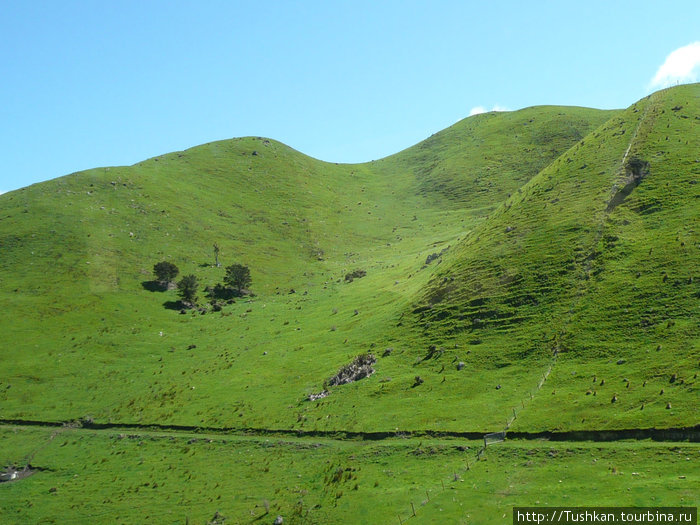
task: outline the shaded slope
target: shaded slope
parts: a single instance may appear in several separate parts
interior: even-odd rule
[[[511,112],[491,112],[466,118],[410,148],[376,163],[376,167],[382,172],[399,173],[406,171],[413,173],[417,180],[419,193],[457,209],[491,208],[496,206],[589,132],[607,120],[617,112],[575,107],[551,106],[538,106]]]

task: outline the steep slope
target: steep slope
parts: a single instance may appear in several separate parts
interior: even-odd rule
[[[514,424],[521,429],[584,428],[619,428],[692,426],[699,423],[696,409],[700,352],[700,329],[697,324],[698,304],[697,270],[700,266],[698,207],[699,203],[697,141],[700,114],[699,85],[690,85],[660,92],[638,102],[591,133],[521,188],[446,256],[414,312],[416,326],[435,343],[465,341],[473,343],[470,361],[475,373],[484,367],[532,367],[529,389],[522,398],[530,403],[530,393],[536,391],[542,377],[552,373],[532,405],[519,401],[511,405],[525,410]],[[520,379],[508,387],[523,387]]]

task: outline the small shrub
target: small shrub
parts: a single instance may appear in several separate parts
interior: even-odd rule
[[[345,275],[344,279],[345,279],[346,282],[351,282],[355,279],[360,278],[366,276],[366,271],[361,269],[358,269]]]
[[[427,265],[438,258],[439,258],[440,255],[437,253],[433,253],[429,255],[428,255],[424,264]]]

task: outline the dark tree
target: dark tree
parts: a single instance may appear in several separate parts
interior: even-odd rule
[[[251,281],[250,271],[248,267],[240,264],[233,264],[233,265],[226,267],[226,274],[224,278],[224,283],[229,286],[236,289],[239,294],[241,293],[242,289],[250,285]]]
[[[168,283],[174,281],[179,272],[178,267],[174,264],[166,261],[162,261],[154,265],[153,270],[157,280],[163,283]]]
[[[178,283],[178,293],[183,301],[184,302],[190,305],[194,305],[196,301],[196,296],[199,284],[195,275],[190,274],[183,277]]]

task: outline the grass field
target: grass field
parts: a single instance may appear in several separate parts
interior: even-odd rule
[[[23,480],[3,486],[3,523],[186,523],[208,523],[218,513],[229,523],[272,523],[278,514],[290,523],[399,523],[399,519],[413,523],[510,523],[512,506],[645,505],[697,506],[700,477],[697,467],[698,444],[669,445],[655,442],[571,443],[510,441],[490,446],[479,462],[474,458],[482,442],[461,440],[398,438],[377,442],[274,438],[153,432],[65,430],[47,442],[53,431],[12,427],[3,428],[0,453],[17,461],[37,447],[33,462],[45,469]]]
[[[502,523],[513,505],[654,504],[680,505],[699,494],[696,444],[509,441],[491,448],[467,473],[464,461],[475,459],[480,443],[433,437],[442,433],[526,432],[697,427],[700,365],[700,158],[697,151],[700,84],[660,91],[620,111],[550,106],[472,116],[408,149],[381,160],[354,166],[317,161],[271,139],[252,137],[217,142],[152,158],[131,167],[96,168],[0,195],[0,299],[6,310],[0,321],[5,340],[0,361],[0,419],[46,422],[93,421],[116,429],[66,428],[49,441],[53,429],[1,425],[0,464],[17,465],[43,443],[31,464],[46,469],[18,482],[0,484],[0,509],[16,523],[87,523],[104,522],[207,523],[218,510],[230,523],[273,522],[278,513],[291,523],[392,523],[408,517],[411,501],[424,523]],[[199,309],[179,311],[177,291],[153,287],[153,265],[166,259],[200,280]],[[202,289],[223,281],[225,266],[237,262],[251,267],[253,292],[214,312]],[[376,356],[375,373],[366,379],[330,388],[328,397],[309,401],[341,367],[366,351]],[[381,441],[342,439],[337,433],[385,433]],[[163,430],[172,425],[207,428],[211,435]],[[118,430],[118,425],[158,426],[162,429]],[[222,267],[214,266],[214,242],[220,246]],[[346,274],[363,269],[367,276],[347,282]]]

